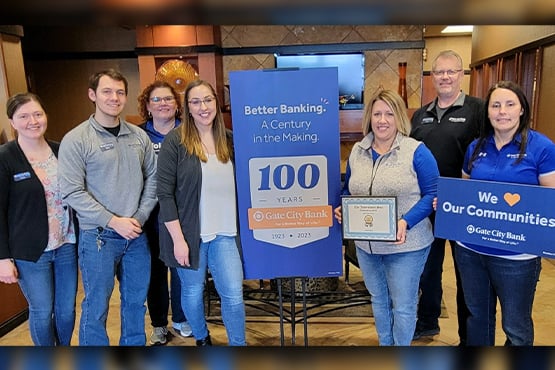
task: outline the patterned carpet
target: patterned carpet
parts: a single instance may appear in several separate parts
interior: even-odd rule
[[[372,317],[372,310],[369,295],[362,281],[347,284],[340,278],[331,284],[325,284],[317,288],[337,288],[333,290],[310,291],[310,280],[305,288],[307,317]],[[244,297],[247,317],[252,316],[274,316],[279,317],[280,306],[277,285],[276,281],[268,281],[246,280],[244,286]],[[293,298],[291,292],[291,279],[284,279],[282,283],[282,304],[283,314],[286,319],[294,317],[297,319],[302,317],[303,303],[301,279],[295,279],[295,293]],[[219,298],[211,285],[210,290],[210,300],[207,300],[206,312],[209,317],[217,317],[221,315],[220,311]],[[449,317],[442,301],[442,312],[440,317]]]

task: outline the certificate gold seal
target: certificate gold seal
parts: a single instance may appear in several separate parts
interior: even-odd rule
[[[368,227],[372,227],[373,225],[373,220],[374,220],[373,216],[368,214],[369,215],[365,215],[364,218],[365,226]]]

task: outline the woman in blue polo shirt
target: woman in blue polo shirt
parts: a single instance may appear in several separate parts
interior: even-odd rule
[[[541,268],[541,258],[530,254],[523,254],[471,244],[458,243],[455,249],[455,259],[461,274],[464,295],[470,314],[467,320],[467,345],[495,345],[496,304],[499,298],[502,317],[502,326],[506,336],[505,345],[533,345],[534,335],[532,316],[532,308],[537,283]],[[480,137],[471,143],[466,153],[463,168],[463,178],[555,187],[555,144],[547,137],[530,129],[530,107],[522,89],[515,83],[508,81],[501,81],[491,87],[486,98],[486,118],[481,129]]]

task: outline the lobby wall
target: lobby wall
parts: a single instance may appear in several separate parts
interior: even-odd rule
[[[351,25],[336,25],[322,26],[282,25],[264,26],[249,25],[245,26],[221,26],[222,48],[255,47],[266,47],[288,45],[313,45],[330,44],[423,41],[423,27],[414,25],[386,26]],[[363,50],[365,55],[365,87],[364,96],[366,102],[380,86],[384,88],[397,91],[399,77],[398,62],[407,62],[407,87],[409,108],[420,108],[422,60],[422,49],[385,49],[379,50]],[[223,61],[224,77],[224,83],[228,84],[228,72],[235,70],[245,70],[275,68],[275,59],[273,53],[269,53],[245,55],[224,55]],[[329,52],[335,52],[331,46]]]
[[[547,135],[551,140],[555,141],[555,125],[553,121],[555,114],[555,77],[555,25],[528,25],[494,26],[481,25],[475,26],[472,38],[472,64],[479,64],[486,60],[497,60],[503,56],[532,45],[533,52],[540,57],[537,63],[539,74],[530,77],[534,82],[534,94],[537,98],[537,107],[534,125],[535,129]],[[536,44],[542,44],[542,48],[537,48]]]
[[[92,73],[108,68],[118,69],[128,79],[129,92],[123,116],[137,114],[137,97],[140,92],[138,65],[135,49],[135,28],[115,27],[110,26],[94,28],[85,26],[45,27],[24,27],[25,35],[22,41],[26,72],[30,90],[38,94],[43,100],[49,117],[48,138],[59,141],[65,133],[89,117],[94,111],[94,106],[87,96],[88,78]]]
[[[26,35],[23,41],[26,72],[30,83],[29,88],[43,98],[49,114],[50,127],[47,134],[51,139],[60,140],[66,132],[88,117],[95,109],[87,97],[87,81],[90,74],[101,69],[111,67],[121,70],[129,81],[129,94],[124,116],[137,115],[137,97],[140,92],[138,58],[135,52],[136,42],[136,32],[134,27],[107,27],[100,29],[72,26],[68,27],[33,27],[26,29]],[[423,26],[410,25],[390,26],[342,25],[318,26],[254,25],[240,26],[226,25],[221,27],[221,46],[224,51],[223,62],[223,83],[228,84],[228,72],[232,70],[262,69],[275,67],[273,47],[287,45],[313,45],[355,43],[371,44],[375,49],[365,51],[365,101],[380,87],[398,90],[398,62],[407,61],[407,87],[409,108],[416,108],[420,106],[421,93],[422,49],[392,49],[380,48],[381,43],[391,46],[398,42],[423,41]],[[265,49],[263,54],[224,55],[226,48],[242,48]]]

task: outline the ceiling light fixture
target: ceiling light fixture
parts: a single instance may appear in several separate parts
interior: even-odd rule
[[[441,32],[442,33],[472,33],[473,29],[473,25],[456,25],[452,26],[448,26],[444,28]]]

